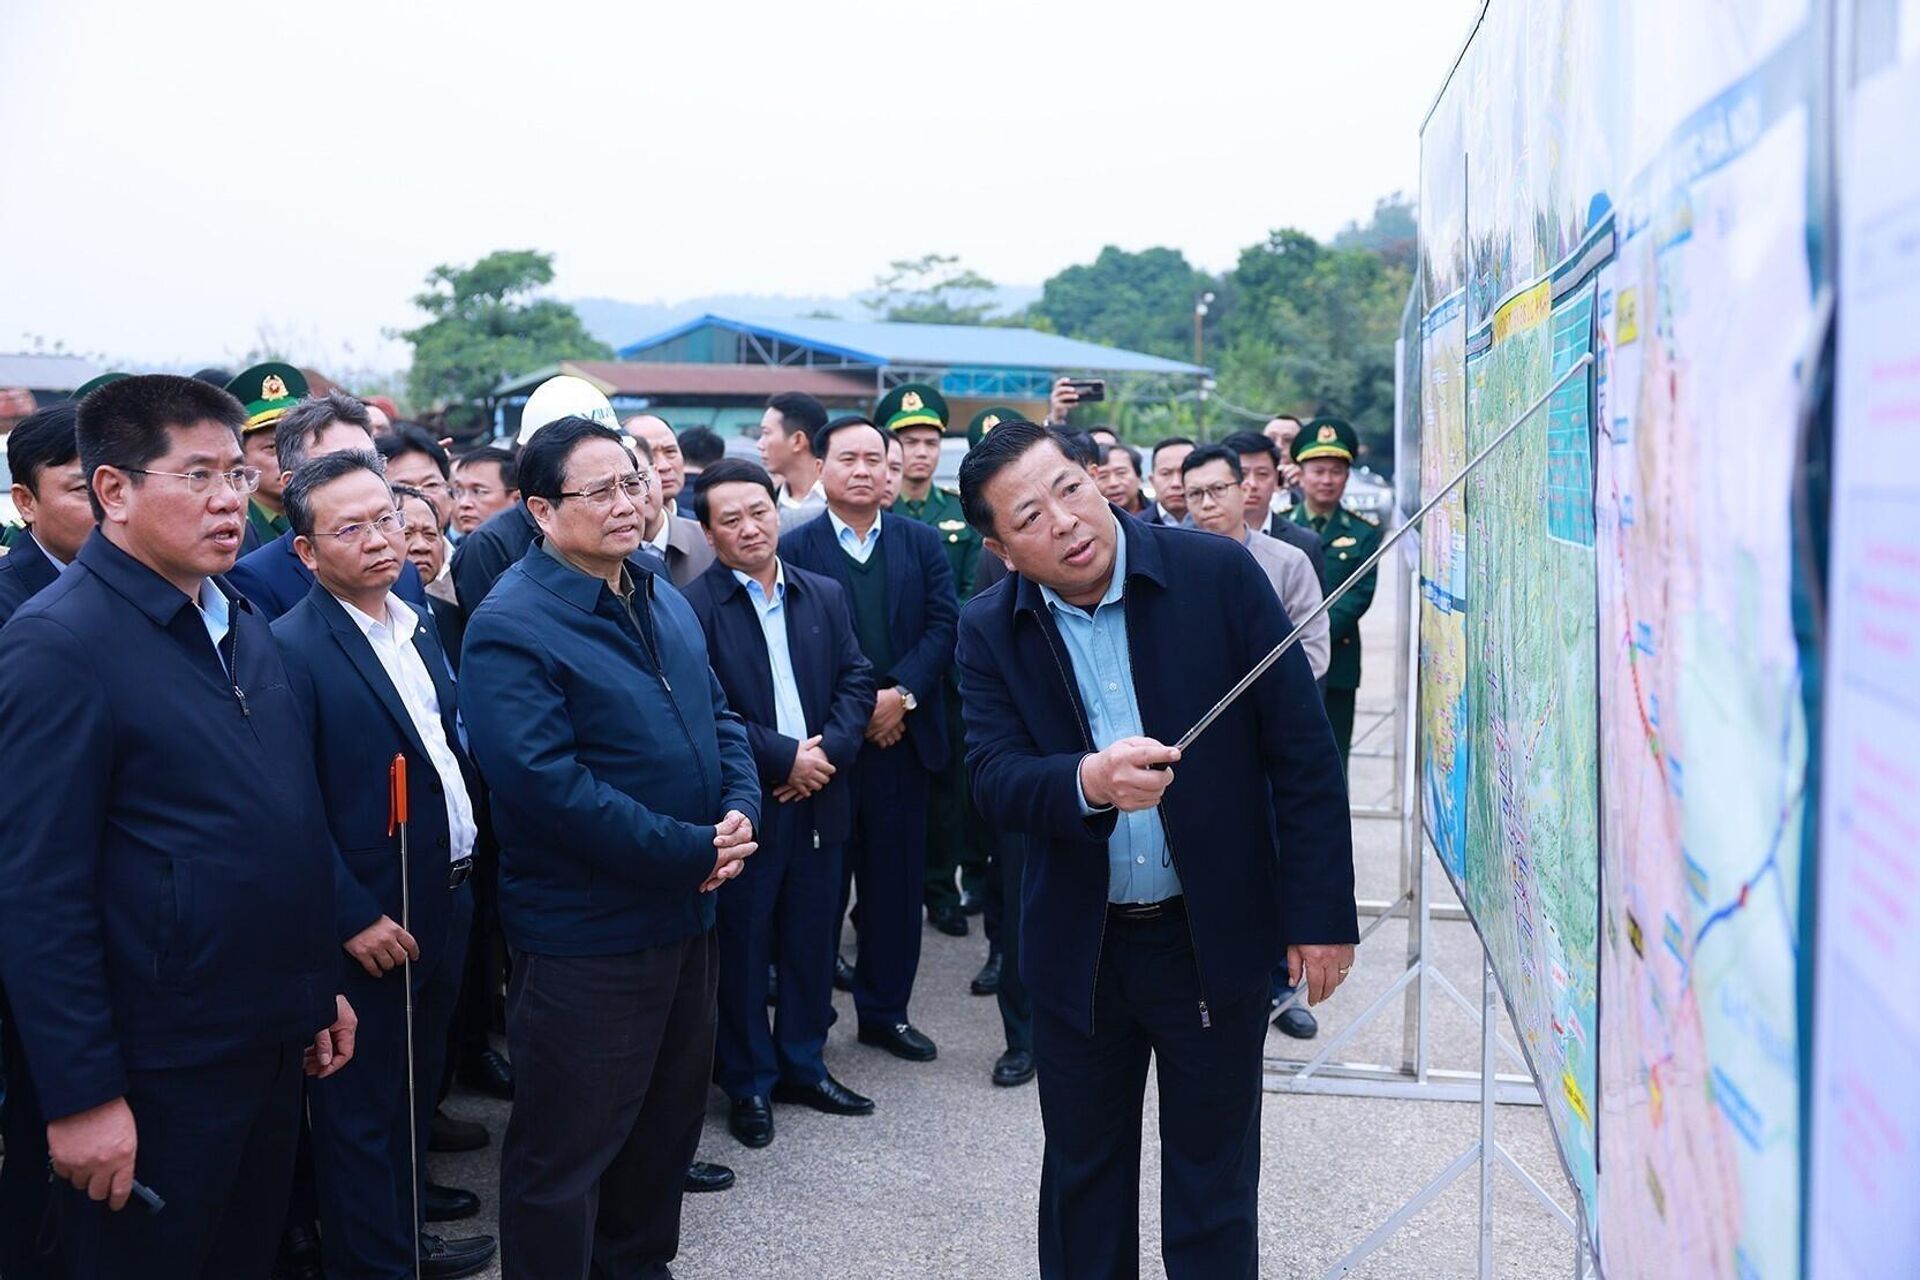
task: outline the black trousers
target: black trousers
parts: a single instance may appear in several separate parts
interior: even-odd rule
[[[324,1264],[329,1280],[404,1280],[412,1275],[415,1238],[422,1224],[416,1220],[408,1124],[412,1125],[420,1161],[419,1193],[423,1198],[428,1134],[466,955],[473,896],[465,885],[450,892],[452,913],[443,942],[412,965],[414,990],[415,1108],[409,1119],[406,1058],[405,979],[400,968],[375,978],[343,953],[343,989],[359,1018],[355,1058],[344,1071],[309,1084],[309,1110]]]
[[[1033,1051],[1033,1009],[1020,966],[1024,955],[1019,936],[1022,918],[1021,895],[1026,849],[1025,837],[1013,834],[1002,834],[995,838],[993,860],[997,874],[989,892],[987,912],[998,916],[998,938],[1003,957],[997,1000],[1002,1019],[1007,1050]]]
[[[989,839],[985,825],[972,802],[965,771],[964,714],[956,683],[951,678],[943,681],[950,751],[948,764],[931,778],[928,812],[924,902],[929,909],[959,906],[961,890],[979,895],[987,890]]]
[[[218,1280],[267,1276],[273,1264],[289,1193],[301,1100],[303,1044],[254,1049],[229,1060],[203,1066],[130,1072],[127,1097],[138,1130],[137,1177],[167,1201],[164,1210],[153,1214],[135,1199],[116,1214],[63,1181],[54,1191],[62,1251],[72,1280]]]
[[[1096,981],[1093,1034],[1081,1019],[1036,1005],[1034,1035],[1045,1145],[1039,1216],[1039,1269],[1045,1280],[1130,1280],[1139,1274],[1138,1210],[1143,1096],[1150,1062],[1157,1068],[1162,1152],[1162,1246],[1169,1280],[1254,1280],[1258,1273],[1256,1221],[1263,1047],[1268,1004],[1260,974],[1231,1000],[1209,999],[1205,1026],[1187,919],[1181,914],[1143,923],[1108,922]]]
[[[0,1280],[58,1280],[66,1273],[60,1264],[56,1232],[53,1227],[45,1118],[40,1109],[38,1096],[11,1013],[0,998],[0,1057],[4,1057],[5,1083],[4,1103],[0,1103],[0,1137],[4,1138],[5,1160],[0,1165]]]
[[[719,969],[715,1081],[730,1098],[765,1097],[780,1080],[802,1085],[817,1085],[827,1076],[822,1054],[832,1020],[832,963],[841,881],[841,846],[816,843],[811,802],[775,803],[768,796],[757,852],[747,860],[740,875],[717,890],[715,934]],[[768,963],[778,966],[779,984],[771,1028],[767,1008]]]
[[[508,997],[508,1043],[516,1074],[516,1095],[502,1147],[500,1228],[503,1275],[513,1280],[622,1280],[664,1276],[677,1249],[684,1181],[697,1147],[712,1069],[716,1008],[716,949],[712,932],[622,956],[566,957],[515,952]]]
[[[462,1059],[471,1058],[491,1047],[490,1033],[495,1027],[504,977],[506,951],[500,929],[498,913],[498,850],[484,829],[474,852],[474,867],[469,883],[473,898],[472,919],[459,995],[448,1036],[448,1049],[438,1094],[443,1100],[452,1085],[454,1074]]]
[[[845,850],[841,900],[842,916],[856,881],[859,889],[854,921],[859,937],[853,993],[860,1024],[887,1025],[905,1022],[920,955],[923,926],[923,895],[929,777],[906,739],[885,750],[866,743],[852,768],[853,832]]]

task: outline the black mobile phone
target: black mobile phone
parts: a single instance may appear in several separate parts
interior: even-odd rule
[[[1087,403],[1104,401],[1106,397],[1106,382],[1102,379],[1068,379],[1067,386],[1075,393],[1076,403]]]

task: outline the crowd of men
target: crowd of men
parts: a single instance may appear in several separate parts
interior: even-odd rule
[[[1159,1059],[1170,1275],[1253,1275],[1259,1047],[1268,1025],[1306,1039],[1356,940],[1344,777],[1372,573],[1313,618],[1378,543],[1380,528],[1340,503],[1358,443],[1345,421],[1282,418],[1214,444],[1166,438],[1142,453],[1105,428],[1068,429],[1075,390],[1062,379],[1041,425],[1004,406],[974,414],[958,493],[935,482],[950,409],[934,386],[896,386],[868,414],[833,417],[807,394],[773,397],[749,462],[709,430],[616,413],[589,383],[558,376],[531,395],[515,440],[457,451],[385,405],[309,388],[299,369],[270,362],[233,376],[108,375],[25,420],[6,441],[23,529],[0,559],[0,710],[14,764],[0,775],[0,1029],[6,1074],[0,1196],[0,1277],[461,1276],[500,1260],[506,1276],[666,1276],[685,1194],[731,1186],[731,1170],[695,1158],[709,1088],[727,1095],[729,1133],[748,1148],[775,1141],[777,1105],[857,1118],[876,1104],[825,1068],[835,989],[851,992],[858,1043],[914,1063],[939,1053],[911,1013],[924,928],[987,938],[973,993],[996,997],[1006,1036],[993,1084],[1039,1083],[1047,1136],[1039,1267],[1046,1276],[1129,1275],[1137,1252],[1139,1113],[1149,1053]],[[481,1207],[474,1193],[428,1180],[429,1153],[478,1149],[491,1135],[440,1106],[455,1083],[513,1101],[501,1143],[500,1238],[440,1234]],[[1183,757],[1166,744],[1299,620],[1312,618],[1295,649]]]

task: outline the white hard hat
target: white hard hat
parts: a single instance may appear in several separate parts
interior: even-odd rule
[[[531,393],[523,409],[517,443],[524,445],[541,427],[568,416],[584,417],[619,431],[620,424],[607,397],[589,382],[576,376],[558,375],[545,381]]]

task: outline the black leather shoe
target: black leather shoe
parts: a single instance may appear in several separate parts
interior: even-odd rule
[[[1032,1054],[1028,1051],[1010,1049],[998,1057],[992,1071],[992,1082],[997,1087],[1015,1087],[1026,1084],[1035,1078],[1036,1068]]]
[[[420,1239],[420,1275],[442,1280],[473,1275],[485,1269],[493,1260],[497,1247],[494,1237],[485,1235],[464,1238],[448,1239],[422,1232]]]
[[[313,1223],[289,1226],[284,1233],[272,1273],[274,1280],[325,1280],[317,1228]]]
[[[970,982],[970,992],[977,996],[992,996],[999,992],[1003,962],[1002,954],[999,950],[990,951],[987,960]]]
[[[884,1049],[895,1056],[907,1061],[920,1062],[933,1061],[937,1056],[937,1047],[927,1036],[908,1023],[903,1022],[898,1024],[862,1024],[858,1031],[859,1043]]]
[[[477,1194],[463,1189],[433,1184],[426,1183],[422,1209],[426,1222],[443,1222],[459,1220],[476,1216],[480,1210],[480,1200]]]
[[[836,955],[834,959],[833,980],[833,987],[839,991],[848,992],[853,991],[854,977],[854,968],[843,957]]]
[[[842,1116],[863,1116],[872,1114],[875,1109],[874,1101],[852,1091],[829,1075],[816,1085],[802,1085],[785,1082],[776,1083],[771,1098],[778,1103],[802,1105],[826,1114]]]
[[[971,891],[962,890],[959,909],[967,916],[981,915],[985,908],[985,898],[983,894]]]
[[[732,1100],[728,1125],[733,1136],[746,1147],[763,1148],[770,1144],[774,1136],[774,1118],[769,1100],[763,1096],[753,1096]]]
[[[725,1165],[695,1160],[690,1166],[685,1181],[685,1191],[689,1193],[702,1193],[722,1191],[732,1187],[735,1181],[734,1171]]]
[[[428,1147],[429,1152],[454,1153],[478,1150],[487,1146],[490,1140],[489,1131],[481,1123],[456,1118],[438,1108],[431,1117]]]
[[[955,937],[963,937],[969,934],[969,926],[966,917],[957,905],[948,907],[930,907],[927,912],[928,922],[941,933]]]
[[[773,966],[769,964],[766,1003],[769,1008],[777,1006],[778,988],[778,970]]]
[[[510,1100],[514,1097],[514,1076],[509,1061],[496,1050],[490,1048],[468,1055],[462,1063],[458,1075],[460,1082],[472,1089],[499,1099]]]
[[[1297,1004],[1275,1015],[1272,1021],[1274,1027],[1291,1038],[1309,1040],[1317,1036],[1318,1029],[1317,1020],[1303,1004]],[[1289,989],[1279,993],[1275,1000],[1276,1005],[1289,999],[1292,993]]]

